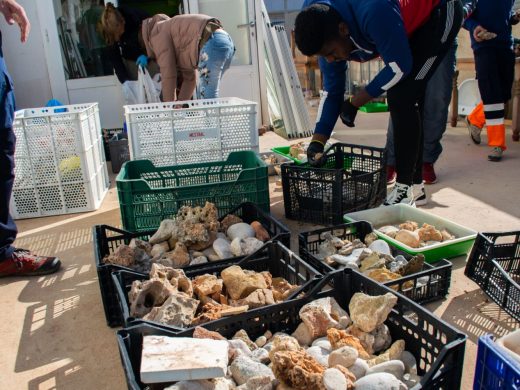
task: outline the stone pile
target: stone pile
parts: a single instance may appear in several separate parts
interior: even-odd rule
[[[424,223],[420,229],[418,223],[414,221],[407,221],[398,225],[386,225],[378,228],[377,230],[382,233],[412,248],[421,248],[437,244],[443,242],[457,238],[445,229],[439,231],[435,226]]]
[[[259,221],[255,221],[250,224],[245,223],[237,216],[229,214],[219,223],[217,209],[213,203],[207,202],[204,207],[196,207],[184,206],[180,208],[175,219],[167,219],[162,221],[157,231],[148,242],[134,238],[128,245],[122,244],[114,252],[103,259],[104,263],[121,265],[132,268],[139,272],[149,272],[153,264],[159,264],[169,267],[178,268],[252,254],[261,247],[264,242],[270,239],[269,234]]]
[[[363,293],[355,293],[349,304],[350,317],[332,297],[321,298],[303,306],[299,312],[301,323],[293,334],[266,332],[253,341],[245,331],[240,329],[229,341],[218,333],[198,327],[193,334],[194,338],[205,339],[209,342],[216,340],[228,342],[228,366],[226,375],[222,377],[179,381],[166,389],[173,390],[299,390],[387,390],[394,389],[405,390],[418,384],[421,378],[418,374],[416,358],[406,349],[405,340],[392,340],[389,329],[384,323],[397,301],[397,297],[390,293],[380,296],[369,296]]]
[[[324,241],[318,246],[318,252],[315,256],[329,265],[337,269],[352,268],[377,281],[383,283],[394,280],[422,271],[424,263],[424,255],[419,255],[415,256],[408,260],[402,255],[393,256],[391,249],[385,241],[380,239],[373,233],[368,234],[365,238],[365,243],[358,239],[351,241],[334,236],[328,232],[323,235]],[[418,279],[416,286],[420,287],[428,282],[428,276]],[[413,288],[413,281],[409,281],[403,285],[403,289]]]
[[[281,302],[288,298],[298,287],[287,282],[284,278],[274,277],[267,271],[257,272],[243,269],[235,265],[222,270],[220,277],[210,274],[204,274],[191,279],[187,277],[182,269],[177,269],[154,263],[148,280],[140,281],[134,281],[128,294],[131,316],[178,327],[187,327],[200,324],[223,317],[242,313],[252,309]]]

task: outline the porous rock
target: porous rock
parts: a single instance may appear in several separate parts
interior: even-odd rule
[[[363,293],[355,293],[351,299],[349,306],[350,316],[354,324],[360,329],[365,332],[370,332],[383,323],[387,318],[392,309],[397,302],[397,297],[390,293],[379,296],[370,296]]]
[[[193,319],[199,303],[199,301],[192,298],[183,293],[175,293],[166,300],[161,307],[155,307],[143,318],[146,320],[154,321],[173,326],[184,327],[190,326]]]
[[[175,289],[184,293],[191,297],[193,296],[193,288],[191,280],[187,277],[182,269],[176,269],[162,265],[158,264],[153,264],[150,273],[150,279],[158,279],[163,281],[163,283],[166,281],[170,283]]]
[[[107,256],[103,259],[104,263],[111,264],[120,265],[128,267],[132,266],[135,262],[135,249],[128,246],[129,245],[122,244],[111,254]]]
[[[282,351],[301,351],[302,349],[299,344],[297,340],[293,337],[286,335],[278,334],[272,337],[272,341],[264,347],[269,350],[269,357],[272,362],[275,353]]]
[[[417,232],[421,241],[442,241],[443,239],[442,233],[433,226],[425,223],[421,228],[417,230]]]
[[[175,293],[176,289],[167,280],[166,282],[156,279],[149,279],[151,280],[141,281],[137,280],[132,283],[131,289],[128,295],[130,304],[130,315],[134,317],[141,318],[147,314],[156,306],[160,306],[167,300],[170,295]]]
[[[236,300],[244,298],[257,289],[267,289],[267,285],[266,280],[262,274],[247,270],[242,270],[242,268],[236,265],[227,268],[222,271],[221,274],[227,292],[232,299]]]
[[[350,346],[354,348],[358,351],[359,357],[369,360],[370,356],[364,348],[361,343],[356,337],[349,334],[346,331],[332,328],[327,331],[327,337],[331,344],[333,350],[339,349],[344,346]]]
[[[162,254],[161,259],[166,259],[170,261],[173,268],[180,268],[186,266],[190,263],[190,257],[187,248],[183,243],[177,242],[173,250]]]
[[[272,356],[272,369],[276,377],[288,385],[297,389],[302,389],[325,390],[322,379],[325,368],[303,350],[298,351],[281,351],[275,352]]]

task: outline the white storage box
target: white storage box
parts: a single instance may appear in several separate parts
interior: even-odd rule
[[[257,103],[235,98],[218,98],[214,99],[133,105],[125,105],[125,113],[129,142],[130,156],[131,160],[142,159],[151,160],[155,166],[167,166],[200,162],[223,161],[233,151],[252,150],[258,152],[259,141],[256,121]],[[187,108],[174,108],[183,106]]]
[[[16,219],[91,211],[99,207],[108,190],[109,183],[104,151],[97,103],[28,109],[16,111],[13,129],[17,138],[15,157],[15,178],[11,203],[11,215]]]

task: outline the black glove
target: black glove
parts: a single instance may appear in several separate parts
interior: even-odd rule
[[[324,150],[324,145],[321,141],[313,140],[309,145],[307,152],[307,156],[309,164],[314,167],[320,167],[324,165],[326,161]]]
[[[358,108],[353,105],[350,101],[351,100],[347,100],[343,102],[341,110],[340,117],[342,121],[345,125],[349,127],[353,127],[355,126],[354,122],[357,114]]]

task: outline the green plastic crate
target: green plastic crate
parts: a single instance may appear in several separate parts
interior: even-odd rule
[[[239,151],[230,153],[226,161],[212,162],[164,167],[156,167],[148,160],[129,161],[124,164],[116,179],[123,229],[134,232],[157,229],[163,219],[175,217],[179,208],[185,205],[192,206],[204,206],[206,200],[216,205],[220,216],[224,215],[243,202],[252,202],[268,213],[270,208],[267,164],[253,151]]]
[[[293,161],[297,164],[299,165],[304,163],[307,161],[302,161],[290,155],[290,146],[282,146],[280,147],[273,147],[271,150],[276,153],[284,157]]]
[[[359,110],[366,113],[370,113],[387,112],[388,110],[388,106],[386,103],[376,102],[369,102],[371,103],[367,103],[359,108]]]

